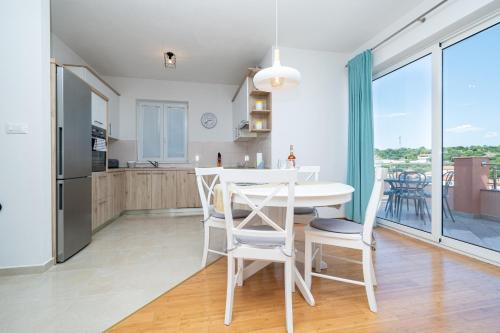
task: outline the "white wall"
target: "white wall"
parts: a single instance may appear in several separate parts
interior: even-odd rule
[[[158,80],[117,77],[103,77],[107,82],[120,92],[120,140],[136,140],[136,103],[138,99],[143,99],[188,102],[189,106],[188,117],[189,141],[232,141],[232,106],[231,101],[237,87],[233,85],[211,84],[187,82]],[[200,119],[204,112],[213,112],[218,117],[218,123],[214,129],[208,130],[201,126]]]
[[[321,165],[321,179],[326,180],[345,181],[346,177],[348,108],[347,103],[347,74],[344,67],[347,59],[347,54],[280,47],[281,65],[294,67],[300,71],[302,78],[300,85],[291,91],[273,93],[273,113],[271,139],[271,147],[272,165],[276,166],[278,158],[285,161],[289,153],[290,144],[294,145],[298,165]],[[271,62],[271,49],[260,66],[267,67]]]
[[[56,59],[56,61],[60,64],[83,65],[88,65],[88,63],[77,54],[59,38],[59,37],[52,33],[51,36],[51,57]]]
[[[448,36],[465,27],[480,18],[492,14],[500,9],[500,0],[455,0],[449,1],[432,13],[427,16],[425,23],[417,23],[395,37],[374,51],[374,72],[377,72],[397,63],[437,42],[441,41]],[[391,34],[416,18],[439,2],[441,0],[427,0],[410,12],[402,17],[352,53],[351,57],[365,50],[374,46]]]
[[[42,265],[51,259],[51,203],[50,152],[50,17],[49,0],[25,0],[21,1],[0,1],[0,44],[8,47],[9,52],[2,52],[2,60],[0,64],[0,138],[0,150],[2,158],[0,177],[0,202],[4,208],[0,211],[0,268],[10,267]],[[29,130],[28,134],[6,135],[5,128],[7,122],[27,123]]]

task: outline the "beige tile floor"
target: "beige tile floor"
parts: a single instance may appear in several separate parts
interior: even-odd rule
[[[203,227],[200,221],[201,216],[175,216],[163,214],[136,214],[123,216],[94,235],[92,243],[68,261],[53,267],[45,273],[37,274],[0,277],[0,332],[100,332],[176,285],[199,270],[202,252]],[[216,230],[214,240],[221,248],[224,233]]]

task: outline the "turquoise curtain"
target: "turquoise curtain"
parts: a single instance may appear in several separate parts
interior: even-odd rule
[[[364,223],[365,211],[372,191],[374,179],[374,161],[373,128],[372,87],[372,54],[369,49],[353,58],[348,63],[348,84],[349,106],[348,143],[348,169],[347,182],[356,189],[353,194],[352,201],[346,205],[346,214],[347,218],[359,223]]]

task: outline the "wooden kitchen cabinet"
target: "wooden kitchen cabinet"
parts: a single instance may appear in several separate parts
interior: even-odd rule
[[[115,172],[109,173],[110,185],[112,214],[111,218],[119,215],[125,210],[126,200],[126,185],[125,172]]]
[[[151,196],[152,198],[152,178],[151,180],[152,173],[149,171],[129,171],[125,173],[127,174],[126,179],[127,186],[126,195],[127,200],[126,207],[127,210],[136,210],[151,209],[152,205]]]
[[[176,171],[152,171],[152,192],[151,199],[152,197],[151,209],[157,209],[176,208],[177,204],[176,174]]]
[[[196,179],[195,171],[186,171],[176,171],[176,191],[177,197],[176,204],[177,208],[196,208],[201,207],[201,202],[199,197]]]
[[[125,210],[166,209],[173,208],[197,208],[201,207],[196,180],[195,170],[164,170],[152,171],[128,170],[124,171],[118,170],[107,172],[94,172],[92,178],[92,231],[97,230],[109,221],[117,217]]]
[[[112,214],[112,210],[110,198],[110,186],[107,172],[100,172],[96,173],[93,173],[92,178],[92,231],[99,227],[109,219],[110,219]]]

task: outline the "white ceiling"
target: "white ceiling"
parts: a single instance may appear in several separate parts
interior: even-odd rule
[[[274,0],[52,0],[52,31],[102,75],[233,84],[237,84],[246,68],[258,64],[270,46],[274,44]],[[279,45],[290,47],[341,52],[351,52],[413,8],[419,5],[424,0],[279,0]],[[177,70],[164,70],[162,52],[169,50],[177,54]]]

